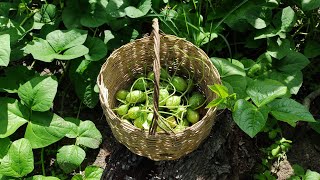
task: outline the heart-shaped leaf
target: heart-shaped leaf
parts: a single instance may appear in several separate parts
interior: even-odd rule
[[[79,146],[73,145],[66,145],[64,146],[58,150],[57,157],[57,161],[59,166],[65,173],[69,173],[76,169],[76,168],[80,166],[84,159],[86,155],[85,151],[81,148]]]
[[[11,143],[9,138],[0,138],[0,148],[1,146],[0,151],[0,160],[6,155],[9,149]]]
[[[10,147],[6,156],[1,160],[0,169],[0,174],[7,176],[16,177],[22,177],[28,174],[33,171],[34,167],[34,162],[32,149],[30,143],[27,139],[22,138],[13,142]]]
[[[263,80],[255,80],[249,84],[246,93],[247,91],[247,93],[255,104],[256,105],[259,107],[264,105],[274,100],[276,98],[285,95],[287,91],[287,87],[285,86],[281,83],[277,81],[269,79],[265,79]]]
[[[45,147],[58,141],[64,137],[70,130],[71,127],[70,122],[66,121],[59,116],[50,112],[33,112],[30,118],[30,122],[28,124],[25,134],[25,138],[29,140],[33,149]]]
[[[147,14],[148,12],[151,8],[151,0],[142,0],[139,4],[137,8],[133,6],[129,6],[125,8],[125,12],[128,17],[132,18],[136,18],[141,17]]]
[[[57,91],[58,83],[56,79],[52,76],[39,76],[41,77],[36,77],[27,82],[21,86],[18,90],[18,94],[24,104],[30,108],[35,111],[39,111],[43,112],[48,110],[52,107],[53,101]]]
[[[4,138],[9,136],[12,134],[20,127],[24,124],[28,122],[29,114],[29,109],[24,106],[15,99],[9,98],[0,98],[0,138]]]
[[[88,60],[92,61],[96,61],[100,60],[107,55],[107,47],[104,43],[100,38],[92,37],[89,36],[84,44],[88,49],[89,47],[89,53],[85,55],[85,59]]]
[[[65,119],[72,123],[72,129],[66,136],[70,138],[76,138],[76,144],[78,145],[82,145],[91,148],[95,149],[98,148],[102,141],[102,136],[99,130],[98,130],[93,122],[88,120],[86,121],[81,121],[81,120],[69,117]]]
[[[311,114],[306,107],[292,99],[287,98],[283,98],[281,99],[277,99],[267,105],[271,108],[271,114],[278,120],[286,122],[295,127],[295,123],[298,121],[316,122],[312,115]]]
[[[235,104],[233,114],[233,118],[236,123],[240,128],[241,129],[252,138],[253,137],[259,132],[263,129],[267,120],[268,116],[269,109],[264,106],[259,108],[258,108],[244,99],[239,99]]]
[[[275,67],[281,71],[291,73],[289,72],[299,71],[301,70],[309,64],[309,61],[307,57],[302,54],[298,52],[292,51],[290,51],[285,58],[282,59],[275,64]]]
[[[37,175],[30,177],[25,180],[61,180],[59,178],[51,176],[44,176],[40,175]]]

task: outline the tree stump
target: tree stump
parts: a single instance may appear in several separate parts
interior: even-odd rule
[[[107,164],[103,174],[102,179],[184,179],[243,179],[249,177],[250,173],[258,160],[259,162],[258,149],[254,143],[253,139],[246,135],[237,127],[232,119],[230,112],[226,111],[224,112],[218,112],[217,120],[208,138],[201,144],[197,150],[178,160],[170,161],[153,161],[147,158],[136,155],[132,153],[124,146],[119,143],[115,143],[113,146],[113,150],[107,160]]]

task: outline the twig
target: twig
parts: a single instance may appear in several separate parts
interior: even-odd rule
[[[303,101],[303,105],[307,107],[309,110],[311,102],[317,97],[320,96],[320,89],[318,89],[312,92],[307,96],[305,97]]]

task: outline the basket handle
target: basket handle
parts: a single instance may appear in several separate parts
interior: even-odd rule
[[[156,131],[156,129],[158,125],[159,113],[158,114],[159,104],[159,93],[160,69],[160,41],[159,28],[158,19],[156,18],[154,19],[153,20],[153,25],[152,23],[153,30],[151,34],[151,38],[152,36],[154,41],[154,46],[155,58],[153,62],[154,81],[154,85],[153,104],[153,111],[154,113],[153,118],[151,123],[151,127],[149,130],[149,135],[154,135]]]

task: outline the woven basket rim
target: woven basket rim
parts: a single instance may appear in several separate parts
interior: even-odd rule
[[[106,95],[105,97],[100,93],[99,97],[101,102],[104,102],[105,107],[109,109],[110,109],[113,116],[115,116],[117,121],[120,122],[120,125],[122,128],[126,126],[130,126],[134,131],[138,131],[143,132],[146,138],[151,137],[153,138],[161,136],[179,136],[183,135],[186,131],[194,131],[194,129],[197,125],[198,124],[205,120],[208,116],[213,114],[217,111],[217,107],[212,108],[208,108],[205,114],[197,123],[193,124],[182,131],[180,132],[171,133],[169,134],[165,132],[158,132],[154,135],[150,135],[148,131],[135,127],[135,126],[124,121],[113,111],[109,103],[108,98],[109,93],[107,92],[109,91],[107,87],[105,87],[104,83],[100,83],[100,82],[104,82],[103,79],[102,73],[105,69],[108,64],[108,59],[112,57],[122,48],[127,46],[131,46],[131,45],[140,41],[147,40],[152,40],[150,36],[146,36],[135,40],[126,44],[125,44],[114,50],[106,60],[106,61],[102,66],[100,70],[99,74],[97,78],[97,83],[100,91],[104,92],[102,94]],[[221,81],[220,76],[217,69],[216,68],[212,63],[207,55],[203,50],[184,38],[178,37],[177,36],[160,33],[160,38],[166,37],[175,39],[183,41],[186,43],[190,43],[191,44],[201,52],[201,54],[205,56],[205,60],[210,60],[208,61],[212,64],[211,68],[213,68],[212,74],[213,73],[214,73],[217,79],[217,81],[220,85]]]

